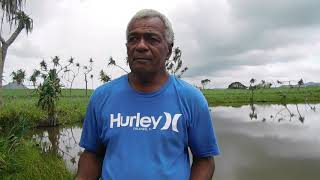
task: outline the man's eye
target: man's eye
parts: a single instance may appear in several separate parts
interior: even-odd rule
[[[128,42],[133,42],[137,41],[137,37],[129,37],[128,40]]]
[[[151,42],[160,42],[160,40],[156,37],[152,37],[148,38]]]
[[[159,39],[154,37],[150,39],[154,40],[152,41],[159,41]]]

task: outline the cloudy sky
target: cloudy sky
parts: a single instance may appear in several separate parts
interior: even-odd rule
[[[195,85],[200,85],[200,81],[207,78],[211,80],[209,87],[214,88],[222,88],[235,81],[241,81],[247,86],[251,78],[268,81],[285,80],[297,80],[301,78],[306,82],[313,81],[320,82],[320,19],[320,0],[271,0],[267,1],[259,0],[164,0],[160,1],[142,0],[119,0],[115,1],[97,0],[27,0],[26,8],[28,13],[34,20],[34,30],[28,36],[23,32],[9,49],[5,67],[5,84],[10,82],[10,72],[21,68],[26,70],[27,76],[31,76],[32,70],[39,67],[39,62],[44,59],[48,61],[55,56],[59,56],[65,63],[71,56],[82,65],[87,65],[90,58],[94,59],[93,82],[89,82],[89,87],[102,85],[98,78],[99,71],[103,68],[113,79],[124,73],[114,67],[107,67],[107,61],[110,56],[117,60],[117,63],[129,69],[125,64],[126,53],[125,44],[125,32],[128,21],[139,9],[150,8],[158,10],[168,16],[172,23],[176,38],[175,46],[181,48],[183,64],[190,69],[184,74],[183,79]],[[83,75],[76,78],[75,87],[84,89]],[[24,84],[31,84],[29,81]]]

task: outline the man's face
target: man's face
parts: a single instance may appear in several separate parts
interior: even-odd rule
[[[165,71],[165,61],[170,57],[171,53],[172,46],[168,44],[165,38],[165,28],[163,23],[160,18],[155,17],[153,18],[145,18],[136,20],[131,23],[128,28],[128,34],[127,41],[126,45],[127,49],[128,60],[131,71],[135,73],[156,73],[161,71]]]

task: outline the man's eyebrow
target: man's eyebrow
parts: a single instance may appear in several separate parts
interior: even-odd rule
[[[152,32],[146,32],[142,33],[136,32],[129,32],[128,35],[129,36],[141,35],[154,36],[160,36],[160,34]]]

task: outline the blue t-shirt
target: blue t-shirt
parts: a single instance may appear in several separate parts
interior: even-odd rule
[[[131,87],[128,82],[128,74],[116,79],[97,88],[91,97],[87,110],[80,142],[80,146],[90,151],[97,152],[101,145],[105,146],[106,150],[102,168],[102,180],[189,180],[190,168],[188,149],[190,147],[193,156],[201,157],[219,155],[219,150],[215,135],[207,102],[200,91],[187,83],[170,75],[167,81],[159,90],[149,93],[138,92]]]

